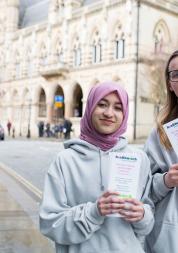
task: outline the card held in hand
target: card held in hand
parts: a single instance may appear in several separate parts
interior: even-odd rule
[[[137,153],[123,153],[111,152],[110,155],[110,174],[108,186],[108,190],[110,190],[115,191],[119,193],[118,197],[123,198],[137,198],[137,195],[139,180],[141,161],[141,156]],[[108,216],[117,216],[119,217],[121,215],[112,214]]]

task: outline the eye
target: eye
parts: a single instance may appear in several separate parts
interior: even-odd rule
[[[120,111],[122,111],[122,106],[121,105],[117,105],[113,108],[115,108],[115,110]]]
[[[100,108],[104,108],[107,107],[107,104],[104,102],[100,102],[97,104]]]

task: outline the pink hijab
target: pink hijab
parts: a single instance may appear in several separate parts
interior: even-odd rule
[[[81,130],[80,139],[84,140],[100,148],[104,151],[111,149],[117,142],[120,136],[125,132],[127,128],[128,112],[128,95],[124,88],[120,85],[118,83],[112,82],[105,82],[92,87],[88,96],[85,112],[81,120],[80,124]],[[121,125],[119,129],[117,129],[114,133],[110,134],[102,134],[98,133],[92,125],[91,118],[93,111],[97,104],[101,99],[107,95],[113,92],[117,92],[118,95],[122,103],[124,117]]]

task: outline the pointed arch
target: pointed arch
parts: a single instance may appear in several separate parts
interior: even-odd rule
[[[83,92],[81,87],[80,84],[76,83],[75,87],[74,85],[73,94],[73,116],[76,117],[82,117],[83,107]]]
[[[96,26],[93,30],[93,32],[91,36],[91,46],[92,50],[91,55],[92,63],[100,63],[102,60],[102,44],[100,30]]]
[[[169,43],[170,41],[170,33],[168,27],[166,23],[163,19],[162,19],[158,21],[155,26],[153,32],[154,51],[155,54],[158,54],[163,52]]]
[[[54,93],[54,100],[53,98],[54,103],[53,107],[52,118],[53,122],[57,124],[57,123],[62,122],[60,121],[64,118],[65,110],[65,100],[63,88],[62,89],[61,85],[57,85],[55,90]],[[56,100],[56,96],[60,97],[61,104],[60,102],[60,104],[56,104],[55,102]]]
[[[46,117],[47,112],[46,99],[46,94],[44,89],[42,87],[39,93],[39,107],[38,116],[42,118]]]
[[[117,20],[113,26],[111,35],[113,44],[113,51],[114,59],[118,60],[124,58],[125,56],[125,35],[123,26],[120,20]]]

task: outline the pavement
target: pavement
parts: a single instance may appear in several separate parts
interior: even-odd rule
[[[0,168],[0,253],[55,253],[54,246],[51,241],[50,241],[41,234],[38,227],[38,211],[40,199],[34,193],[29,191],[29,189],[25,189],[21,182],[15,179],[2,168]]]

